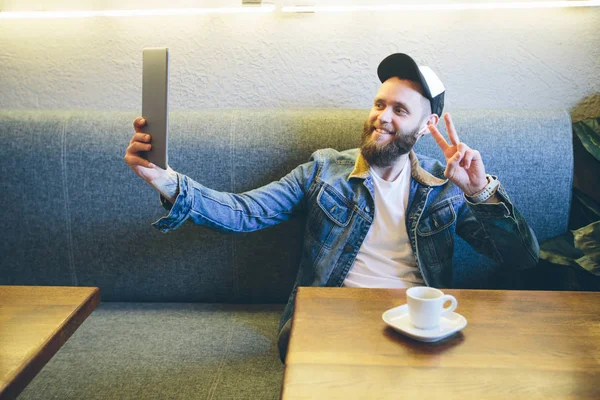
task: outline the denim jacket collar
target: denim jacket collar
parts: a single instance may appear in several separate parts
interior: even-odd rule
[[[449,180],[445,179],[441,179],[436,177],[421,167],[417,156],[412,149],[409,153],[409,157],[411,164],[411,177],[421,184],[427,186],[439,186],[444,184]],[[369,175],[369,170],[371,168],[360,152],[355,163],[354,168],[348,177],[347,180],[354,178],[366,179]]]

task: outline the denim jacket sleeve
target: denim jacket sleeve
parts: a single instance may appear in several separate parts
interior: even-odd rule
[[[317,169],[316,161],[312,161],[300,165],[281,179],[270,183],[262,187],[239,194],[216,191],[204,186],[185,175],[179,174],[178,194],[173,205],[161,196],[161,203],[170,213],[152,224],[164,233],[177,228],[189,219],[195,223],[223,232],[233,233],[248,232],[268,227],[290,219],[304,208],[304,197]]]
[[[490,258],[499,264],[511,265],[518,270],[534,267],[539,259],[539,245],[536,237],[522,215],[513,205],[501,184],[497,192],[503,200],[499,203],[484,203],[476,204],[469,202],[466,198],[461,208],[457,222],[457,233],[478,252]]]

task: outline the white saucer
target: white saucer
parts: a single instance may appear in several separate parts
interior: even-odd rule
[[[441,317],[440,325],[438,328],[425,330],[414,327],[409,320],[408,309],[408,305],[405,304],[383,312],[382,318],[385,323],[397,331],[416,340],[424,342],[435,342],[443,339],[463,329],[467,324],[466,319],[460,314],[453,312],[445,316]]]

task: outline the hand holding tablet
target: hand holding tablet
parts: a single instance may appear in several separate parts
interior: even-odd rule
[[[163,48],[144,49],[143,76],[142,117],[136,118],[133,124],[135,132],[126,151],[125,162],[133,169],[135,173],[151,185],[165,197],[173,203],[177,194],[178,184],[177,173],[168,166],[168,106],[167,102],[168,86],[168,49]]]

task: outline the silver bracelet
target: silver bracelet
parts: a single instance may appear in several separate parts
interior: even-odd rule
[[[473,195],[469,196],[465,194],[465,196],[469,202],[477,204],[483,202],[487,200],[493,196],[497,190],[500,184],[499,180],[495,177],[486,173],[486,178],[488,181],[487,185],[481,190]]]

